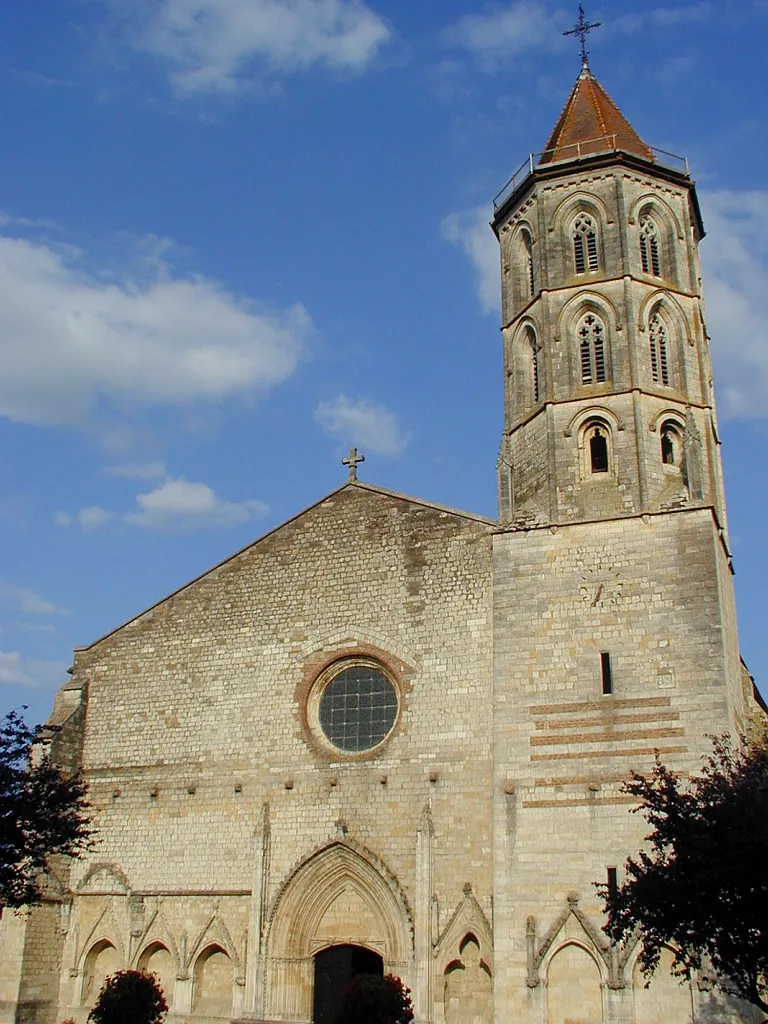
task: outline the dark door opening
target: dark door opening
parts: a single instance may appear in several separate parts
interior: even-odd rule
[[[314,983],[313,1024],[333,1024],[343,1001],[347,985],[354,978],[362,974],[383,975],[383,960],[379,955],[364,947],[349,945],[336,945],[321,951],[315,956]]]

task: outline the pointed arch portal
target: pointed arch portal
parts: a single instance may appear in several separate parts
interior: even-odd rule
[[[361,975],[383,975],[383,960],[380,955],[364,947],[355,945],[334,945],[318,952],[314,959],[313,1024],[334,1024],[349,984],[355,978]]]

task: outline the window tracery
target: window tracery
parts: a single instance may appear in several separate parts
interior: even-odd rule
[[[574,265],[576,274],[582,274],[588,271],[593,272],[599,269],[596,226],[593,218],[585,213],[580,213],[574,222],[573,232]]]
[[[640,218],[640,249],[642,269],[644,273],[657,277],[661,277],[659,232],[654,221],[648,214]]]
[[[649,337],[652,381],[660,384],[667,386],[670,384],[668,349],[668,338],[666,325],[658,313],[654,313],[649,322]]]
[[[605,329],[601,320],[593,313],[587,313],[580,322],[577,331],[579,337],[581,376],[582,384],[602,383],[606,381],[606,360]]]

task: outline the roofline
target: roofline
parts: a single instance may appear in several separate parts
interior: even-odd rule
[[[515,206],[540,182],[554,179],[579,171],[586,171],[615,164],[624,165],[685,187],[693,197],[692,205],[701,239],[705,233],[696,191],[695,182],[689,175],[647,160],[635,154],[622,150],[613,150],[564,161],[543,165],[537,164],[494,212],[491,226],[498,238],[498,226]]]
[[[479,522],[488,526],[498,528],[498,521],[380,487],[357,480],[347,482],[277,525],[192,579],[130,618],[88,644],[74,647],[74,654],[90,650],[112,636],[212,574],[288,525],[294,522],[336,495],[350,488],[355,488],[392,497],[466,519]]]

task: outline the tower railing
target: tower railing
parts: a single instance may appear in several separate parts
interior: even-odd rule
[[[687,158],[656,147],[648,146],[633,139],[626,139],[622,136],[614,133],[596,138],[533,153],[528,156],[494,199],[494,211],[497,211],[526,179],[532,176],[537,167],[550,167],[594,157],[602,154],[616,152],[627,152],[651,163],[690,177],[689,164]],[[648,155],[637,151],[642,148]]]

